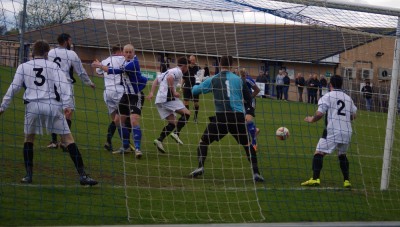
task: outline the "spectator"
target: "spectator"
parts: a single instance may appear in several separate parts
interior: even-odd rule
[[[319,83],[319,96],[320,98],[328,92],[328,83],[325,77],[326,76],[321,75]]]
[[[295,80],[295,84],[297,88],[298,92],[298,100],[299,102],[303,102],[303,92],[305,84],[305,80],[302,74],[303,73],[298,73]]]
[[[288,101],[288,94],[290,83],[290,79],[287,72],[285,70],[283,73],[284,76],[283,81],[284,81],[283,92],[285,101]]]
[[[270,94],[270,86],[271,80],[268,70],[267,72],[266,70],[265,75],[267,79],[267,82],[265,86],[265,95],[269,96]]]
[[[309,77],[306,82],[307,90],[307,103],[310,103],[311,101],[311,90],[310,83],[312,79],[313,75],[312,77],[312,74],[309,74]]]
[[[283,78],[284,80],[284,71],[281,69],[276,77],[276,84],[277,98],[278,100],[282,100],[283,90],[284,82]]]
[[[264,73],[264,71],[260,71],[259,75],[256,79],[256,82],[262,83],[266,84],[264,86],[264,94],[262,94],[262,98],[266,98],[267,95],[269,95],[269,86],[270,80],[268,71]]]
[[[373,91],[369,81],[367,81],[365,86],[363,86],[362,90],[361,90],[363,94],[366,101],[366,107],[367,111],[370,111],[371,110],[372,102],[372,95]]]
[[[311,79],[310,80],[309,85],[308,85],[310,89],[309,94],[310,92],[310,98],[311,98],[309,103],[313,104],[317,104],[318,100],[317,101],[317,96],[319,84],[318,75],[314,73]]]

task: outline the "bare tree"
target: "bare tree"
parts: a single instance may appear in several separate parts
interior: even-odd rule
[[[7,31],[6,26],[0,25],[0,35],[4,35],[6,32]]]
[[[27,7],[27,11],[26,30],[33,30],[48,26],[65,23],[78,20],[84,19],[88,17],[88,13],[89,3],[87,0],[28,0]]]

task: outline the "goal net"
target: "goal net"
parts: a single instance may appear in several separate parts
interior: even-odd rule
[[[0,97],[4,97],[13,79],[19,63],[31,59],[33,42],[40,39],[48,40],[52,48],[58,47],[57,38],[61,33],[67,33],[72,37],[73,49],[77,54],[96,88],[92,89],[84,84],[75,68],[74,98],[76,105],[71,121],[71,132],[82,155],[87,173],[100,183],[92,187],[82,187],[73,164],[66,150],[47,148],[51,135],[37,135],[34,144],[34,171],[32,184],[21,184],[20,179],[25,175],[24,156],[24,122],[25,108],[22,91],[15,95],[9,107],[0,117],[0,161],[2,165],[0,172],[0,225],[66,225],[184,223],[298,222],[307,221],[399,221],[400,183],[399,172],[400,154],[397,94],[399,89],[396,72],[399,66],[395,64],[396,30],[400,10],[372,8],[362,4],[342,4],[323,1],[186,0],[174,1],[149,0],[99,1],[28,0],[25,14],[23,0],[1,0],[0,5]],[[124,145],[118,133],[118,125],[110,131],[111,118],[104,100],[106,74],[99,74],[90,64],[97,59],[101,61],[112,55],[112,47],[118,45],[133,44],[142,74],[149,79],[143,93],[148,96],[154,80],[164,71],[175,69],[179,58],[194,56],[194,63],[203,70],[202,81],[220,73],[220,57],[229,55],[234,57],[232,72],[239,75],[243,70],[260,90],[254,99],[256,103],[254,123],[259,132],[256,138],[256,151],[260,175],[264,178],[265,182],[255,182],[252,167],[242,146],[229,134],[219,141],[214,142],[209,146],[203,174],[193,179],[190,174],[198,168],[198,148],[204,131],[216,112],[213,93],[201,94],[198,101],[190,99],[185,103],[192,114],[180,132],[181,145],[170,135],[159,139],[168,122],[161,118],[154,99],[144,101],[140,119],[142,158],[135,158],[135,150],[122,154],[116,154],[104,148],[110,133],[114,133],[110,141],[115,152]],[[350,173],[351,188],[345,188],[337,151],[324,157],[319,186],[310,187],[300,185],[313,176],[312,166],[314,153],[325,128],[325,118],[313,124],[304,121],[306,116],[313,116],[318,108],[318,100],[329,92],[329,80],[335,74],[343,77],[343,91],[352,98],[357,109],[357,118],[352,122],[353,134],[347,151]],[[281,127],[289,128],[289,136],[285,141],[276,138],[276,130]],[[184,83],[175,88],[184,102]],[[165,153],[159,151],[155,139],[161,140]],[[135,138],[130,134],[130,143],[135,146]],[[387,173],[382,187],[382,172]],[[368,83],[373,90],[365,90]],[[282,79],[280,73],[290,80]]]

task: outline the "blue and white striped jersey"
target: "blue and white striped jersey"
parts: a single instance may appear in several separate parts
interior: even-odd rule
[[[121,80],[124,87],[124,93],[127,94],[139,94],[145,87],[147,83],[147,77],[142,76],[140,69],[139,62],[137,56],[135,56],[133,60],[127,61],[124,62],[121,68],[117,68],[109,67],[108,72],[110,74],[121,74]]]

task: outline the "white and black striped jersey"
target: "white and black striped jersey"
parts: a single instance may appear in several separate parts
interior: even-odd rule
[[[168,85],[167,78],[170,75],[172,75],[174,80],[174,84],[175,90],[177,85],[181,80],[183,76],[183,74],[180,68],[179,67],[175,67],[175,68],[170,69],[163,73],[157,76],[159,87],[155,102],[156,103],[163,103],[168,101],[175,100],[175,98],[170,90]]]
[[[3,98],[1,106],[3,110],[7,109],[13,97],[21,88],[26,88],[23,96],[24,102],[38,102],[53,99],[61,101],[61,103],[67,103],[67,101],[70,97],[70,89],[65,89],[65,84],[69,84],[63,71],[53,62],[43,59],[34,59],[22,64],[18,67],[13,80],[11,84]],[[65,108],[69,106],[64,106]]]
[[[78,75],[85,84],[89,86],[93,84],[85,70],[80,59],[77,54],[73,51],[62,47],[58,47],[49,51],[48,56],[48,60],[52,61],[58,65],[66,74],[68,76],[67,78],[70,83],[74,83],[75,81],[72,72],[70,74],[71,66],[73,69]]]
[[[346,144],[350,142],[352,133],[351,115],[356,113],[357,108],[354,104],[353,100],[346,94],[341,90],[336,90],[329,92],[319,99],[318,104],[318,111],[322,113],[326,114],[326,135],[322,135],[330,140],[332,140],[337,143],[342,143]]]

